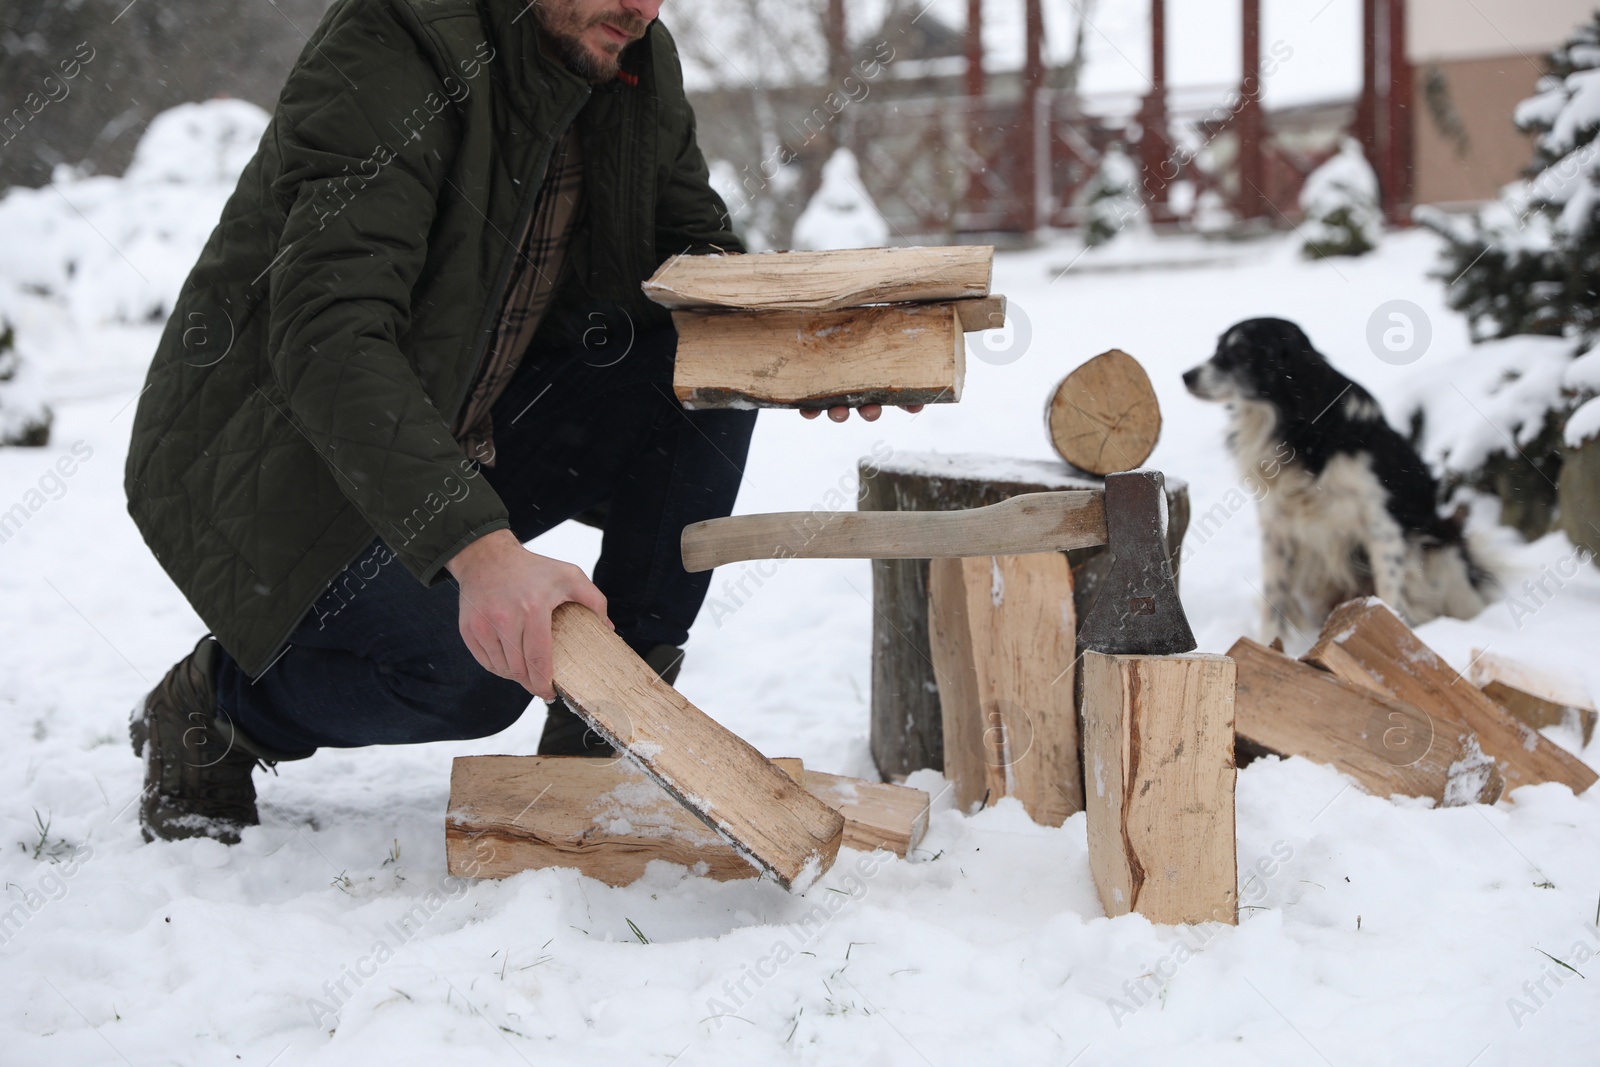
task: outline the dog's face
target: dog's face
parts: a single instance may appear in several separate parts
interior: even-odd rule
[[[1219,339],[1215,353],[1208,361],[1184,373],[1183,379],[1188,390],[1199,399],[1221,402],[1271,399],[1288,382],[1306,369],[1307,361],[1318,359],[1304,333],[1292,323],[1279,319],[1260,318],[1242,321],[1224,332]]]

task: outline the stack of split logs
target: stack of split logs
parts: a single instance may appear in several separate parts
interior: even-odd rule
[[[446,823],[447,853],[451,874],[498,879],[528,869],[567,866],[613,886],[628,885],[643,876],[649,863],[658,860],[687,867],[693,873],[721,881],[757,877],[761,872],[730,842],[628,760],[554,756],[458,756],[453,765],[450,811]],[[843,819],[841,845],[865,851],[884,849],[904,858],[918,844],[927,828],[929,798],[925,792],[905,786],[859,780],[807,769],[799,759],[779,758],[772,761],[800,787]]]
[[[652,300],[672,309],[678,336],[674,386],[678,399],[690,409],[738,407],[821,408],[838,405],[954,403],[960,401],[965,373],[965,333],[1000,328],[1005,324],[1005,297],[991,294],[992,247],[956,246],[783,253],[754,256],[682,256],[669,260],[643,287]]]
[[[1178,594],[1176,562],[1190,513],[1186,486],[1143,467],[1160,437],[1161,412],[1147,375],[1130,355],[1112,350],[1077,367],[1046,399],[1046,429],[1060,461],[904,453],[862,461],[859,511],[742,516],[695,524],[683,531],[683,566],[693,572],[748,559],[857,558],[873,560],[874,613],[871,748],[882,782],[843,778],[762,754],[687,702],[585,607],[563,604],[553,616],[555,686],[620,756],[614,759],[494,755],[456,760],[446,834],[451,873],[491,878],[539,867],[571,867],[615,886],[635,881],[655,859],[719,880],[765,875],[801,891],[832,864],[840,845],[910,855],[928,826],[929,794],[897,783],[921,767],[943,771],[958,809],[969,813],[1012,797],[1037,822],[1055,827],[1084,811],[1091,873],[1107,916],[1137,912],[1158,923],[1237,922],[1234,793],[1237,763],[1265,755],[1300,756],[1335,767],[1372,795],[1428,798],[1439,806],[1494,802],[1509,788],[1550,780],[1583,792],[1597,775],[1539,730],[1563,724],[1589,740],[1598,715],[1580,684],[1480,651],[1463,678],[1376,599],[1342,604],[1303,658],[1241,638],[1226,656],[1199,654]],[[685,407],[824,407],[840,404],[957,402],[964,383],[964,331],[1003,326],[1004,299],[989,295],[992,249],[946,248],[675,258],[645,288],[673,311],[679,334],[675,389]]]
[[[1579,684],[1532,669],[1499,655],[1476,653],[1467,678],[1455,670],[1415,635],[1382,601],[1372,599],[1346,602],[1329,617],[1316,644],[1299,661],[1245,638],[1228,652],[1239,670],[1236,707],[1239,754],[1244,760],[1263,754],[1298,755],[1338,768],[1372,795],[1426,797],[1440,806],[1491,803],[1518,786],[1551,780],[1581,793],[1595,782],[1596,774],[1579,759],[1538,732],[1540,728],[1565,722],[1591,732],[1596,712]]]
[[[925,832],[930,798],[921,790],[821,773],[790,759],[769,760],[695,707],[659,678],[588,610],[569,603],[555,611],[553,631],[556,688],[572,707],[623,754],[615,760],[527,756],[463,757],[455,763],[446,835],[450,871],[460,876],[499,877],[534,867],[567,866],[617,886],[637,880],[651,860],[670,861],[719,880],[767,874],[789,889],[802,890],[833,863],[840,845],[908,854]],[[674,391],[688,408],[954,403],[960,399],[965,369],[965,332],[1003,327],[1005,298],[991,295],[992,247],[963,247],[674,258],[644,285],[647,295],[673,310],[679,336]]]
[[[566,701],[623,754],[615,759],[526,756],[461,757],[455,761],[446,831],[448,869],[457,876],[498,878],[523,870],[555,866],[572,868],[615,886],[639,879],[652,859],[681,864],[698,873],[722,880],[768,874],[786,888],[801,892],[832,865],[841,845],[906,854],[925,832],[929,797],[920,790],[820,773],[803,767],[799,760],[769,760],[695,707],[662,680],[591,610],[571,602],[555,609],[552,631],[555,685]]]

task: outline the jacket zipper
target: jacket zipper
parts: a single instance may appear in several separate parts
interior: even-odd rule
[[[471,371],[466,377],[454,404],[451,424],[453,428],[462,416],[463,407],[479,375],[488,345],[499,330],[490,328],[503,303],[515,260],[522,250],[519,242],[536,208],[545,174],[556,147],[592,93],[592,89],[586,86],[583,94],[563,117],[555,136],[546,147],[535,169],[537,180],[531,180],[518,211],[509,246],[498,268],[493,298],[488,301],[480,321],[478,336],[471,362]]]

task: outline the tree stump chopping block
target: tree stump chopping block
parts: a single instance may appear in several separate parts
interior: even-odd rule
[[[928,560],[874,560],[873,565],[873,644],[871,750],[879,773],[890,781],[922,768],[944,770],[944,744],[940,696],[932,660],[928,621]],[[1104,481],[1055,460],[1034,460],[974,455],[900,453],[887,458],[867,457],[860,462],[861,491],[858,507],[864,511],[948,511],[987,506],[1027,493],[1104,488]],[[1072,570],[1076,613],[1080,620],[1092,605],[1112,559],[1103,545],[1065,552]],[[1167,478],[1168,546],[1175,572],[1190,513],[1187,486],[1181,479]]]

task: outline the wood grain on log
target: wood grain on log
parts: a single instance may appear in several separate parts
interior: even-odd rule
[[[871,708],[871,752],[882,777],[895,781],[920,768],[943,769],[944,747],[938,685],[932,666],[928,626],[928,562],[924,560],[880,560],[873,562],[873,644]],[[1103,481],[1055,460],[1026,460],[976,455],[908,453],[865,458],[860,462],[861,511],[943,511],[981,507],[1027,493],[1103,488]],[[1112,558],[1102,545],[1066,553],[1073,572],[1076,616],[1081,619],[1092,604]],[[1187,486],[1178,478],[1167,479],[1168,545],[1176,573],[1182,540],[1188,528],[1190,513]]]
[[[1224,656],[1191,654],[1176,656],[1108,656],[1090,651],[1084,654],[1082,712],[1089,866],[1108,917],[1136,912],[1156,923],[1237,922],[1237,873],[1234,800],[1234,663]]]
[[[571,868],[611,885],[628,885],[642,876],[652,859],[677,864],[702,877],[725,880],[757,877],[761,872],[630,761],[556,756],[476,756],[455,758],[452,771],[450,807],[445,826],[449,872],[457,877],[502,878],[524,870],[551,867]],[[884,848],[904,857],[926,832],[929,797],[920,790],[805,770],[799,760],[776,759],[771,761],[845,819],[844,844],[863,851]]]
[[[452,770],[450,805],[446,823],[447,862],[452,876],[500,879],[527,869],[567,866],[615,887],[629,884],[641,877],[652,859],[678,864],[701,876],[723,881],[757,876],[761,871],[629,761],[573,757],[513,756],[456,757]]]
[[[971,333],[1004,328],[1006,324],[1007,299],[1004,295],[996,294],[980,299],[954,301],[953,303],[964,331]]]
[[[858,308],[828,312],[673,312],[678,338],[674,375],[674,392],[686,408],[697,409],[738,407],[823,408],[838,405],[956,403],[961,398],[965,369],[965,333],[953,304],[945,303]]]
[[[826,311],[865,305],[912,301],[947,301],[990,296],[993,246],[946,246],[791,252],[727,256],[681,255],[667,260],[643,286],[645,294],[654,302],[673,309],[702,308]]]
[[[1352,683],[1376,688],[1437,718],[1474,733],[1482,750],[1496,761],[1507,791],[1526,784],[1548,781],[1561,782],[1579,794],[1595,782],[1597,774],[1580,760],[1508,714],[1450,666],[1412,632],[1381,600],[1373,598],[1349,601],[1336,609],[1326,622],[1316,645],[1302,658]]]
[[[843,846],[865,851],[885,849],[903,858],[920,843],[927,830],[931,801],[926,791],[897,784],[869,781],[808,769],[798,758],[778,757],[771,761],[815,796],[841,814],[845,821]]]
[[[1068,463],[1098,476],[1140,468],[1153,451],[1159,439],[1162,422],[1159,403],[1146,372],[1134,358],[1115,348],[1091,359],[1065,377],[1052,394],[1046,410],[1047,431],[1055,449]]]
[[[842,838],[843,818],[804,790],[746,742],[712,720],[663,681],[592,610],[571,602],[556,607],[552,621],[555,688],[596,731],[627,752],[649,775],[735,847],[774,876],[784,887],[800,892],[832,865]]]
[[[931,560],[929,580],[929,630],[942,711],[945,777],[951,781],[957,807],[965,811],[1013,795],[1040,825],[1058,826],[1084,806],[1074,691],[1076,626],[1070,566],[1061,552],[1020,556]]]
[[[888,783],[874,782],[816,771],[806,768],[801,780],[808,791],[841,814],[845,821],[843,842],[845,846],[864,851],[884,848],[903,858],[920,843],[927,830],[930,806],[930,796],[923,790]]]
[[[1431,798],[1441,806],[1496,802],[1504,789],[1504,781],[1471,732],[1442,719],[1437,723],[1413,706],[1285,656],[1254,641],[1242,638],[1228,651],[1238,667],[1235,707],[1237,737],[1254,752],[1284,756],[1298,755],[1348,774],[1368,793],[1380,797],[1399,795]]]

